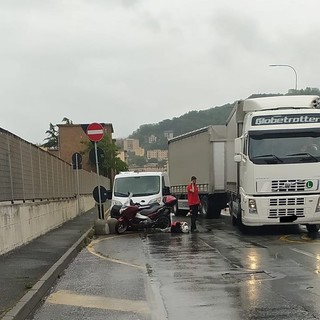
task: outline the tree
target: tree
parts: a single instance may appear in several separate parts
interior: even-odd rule
[[[73,121],[65,117],[62,119],[62,122],[66,122],[64,123],[68,125],[70,124],[73,124]]]
[[[145,165],[147,161],[146,162],[146,158],[142,156],[138,156],[133,153],[128,153],[128,161],[129,165],[135,165],[139,167],[141,167]]]
[[[110,141],[110,136],[105,136],[101,141],[97,142],[97,147],[102,149],[104,153],[104,157],[101,163],[99,163],[100,174],[108,177],[112,177],[114,173],[118,173],[121,171],[128,171],[128,165],[118,157],[119,153],[119,150],[114,141]],[[90,150],[94,147],[94,143],[90,141],[82,141],[82,143],[86,145],[86,149],[80,153],[84,154],[89,154]],[[93,170],[95,167],[96,163],[91,163]]]
[[[46,141],[48,141],[41,145],[44,147],[51,149],[57,149],[58,147],[58,130],[57,126],[50,123],[49,125],[49,129],[44,133],[49,136],[43,140]]]
[[[43,140],[46,141],[48,141],[41,145],[43,147],[45,147],[51,149],[57,149],[58,147],[58,138],[59,134],[57,125],[53,125],[51,122],[49,125],[49,129],[44,133],[49,136]],[[64,124],[73,124],[72,120],[69,119],[65,117],[61,121],[66,123]]]
[[[150,158],[149,160],[148,158],[148,163],[158,163],[158,159],[156,158]]]

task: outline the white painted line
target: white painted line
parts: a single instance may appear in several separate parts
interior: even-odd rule
[[[290,248],[291,250],[309,257],[313,258],[317,260],[320,260],[320,255],[315,255],[311,253],[307,252],[306,251],[295,248]]]
[[[117,311],[138,313],[139,314],[150,314],[150,310],[146,302],[146,301],[119,299],[107,297],[88,295],[82,295],[69,291],[61,290],[50,295],[46,301],[48,303],[60,305],[65,305],[92,308]]]
[[[119,264],[125,265],[127,266],[136,268],[146,271],[146,267],[144,266],[139,265],[131,263],[121,260],[113,258],[112,258],[101,253],[96,251],[95,249],[95,245],[100,242],[102,241],[109,240],[115,238],[119,238],[119,236],[114,236],[112,237],[102,238],[97,240],[93,240],[86,248],[88,251],[89,252],[94,255],[105,260]]]

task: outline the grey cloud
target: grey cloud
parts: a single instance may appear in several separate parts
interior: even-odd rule
[[[231,13],[230,11],[220,11],[215,14],[213,18],[213,23],[214,31],[219,38],[222,43],[226,43],[233,47],[238,49],[240,48],[246,51],[260,51],[262,46],[261,47],[261,43],[265,43],[268,40],[266,36],[262,31],[257,20],[252,17],[249,17],[243,14],[240,15],[235,12]]]

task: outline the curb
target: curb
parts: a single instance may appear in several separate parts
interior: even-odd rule
[[[59,276],[76,256],[81,249],[82,249],[86,239],[92,234],[93,236],[93,229],[91,228],[81,236],[81,237],[45,274],[20,300],[12,309],[5,314],[2,320],[23,320],[27,318],[37,306],[49,290],[53,285]]]

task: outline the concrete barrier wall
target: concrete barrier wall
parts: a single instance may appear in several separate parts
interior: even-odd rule
[[[95,206],[95,202],[91,194],[87,196],[81,196],[79,200],[75,199],[71,199],[56,201],[49,201],[35,202],[16,204],[0,204],[0,255],[8,252],[38,237],[59,226],[65,222],[76,217],[78,212],[82,213],[94,207]],[[78,204],[79,203],[80,210],[77,210]]]

